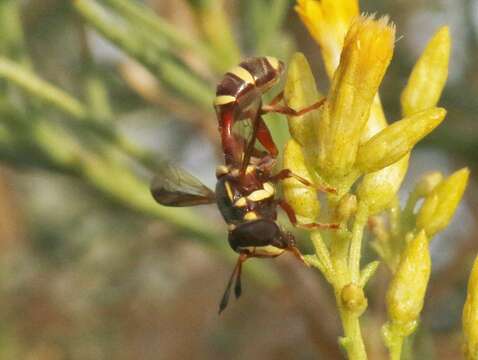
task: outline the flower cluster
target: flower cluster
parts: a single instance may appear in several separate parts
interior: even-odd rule
[[[311,238],[317,253],[306,257],[310,264],[320,269],[334,289],[345,333],[342,343],[350,358],[364,359],[366,355],[358,321],[367,304],[363,288],[378,266],[376,261],[362,267],[360,263],[363,234],[368,224],[373,238],[370,244],[394,275],[387,294],[387,302],[389,319],[383,328],[384,340],[394,358],[399,358],[403,339],[415,330],[423,305],[431,267],[429,244],[435,234],[444,229],[450,222],[467,185],[469,170],[464,168],[447,177],[437,172],[426,174],[418,182],[403,209],[399,205],[397,193],[407,172],[411,152],[415,145],[441,123],[446,115],[446,109],[436,107],[447,79],[450,50],[450,35],[447,27],[440,28],[429,42],[413,69],[401,96],[402,118],[388,125],[377,91],[392,58],[395,41],[395,28],[388,18],[359,15],[358,0],[298,0],[296,10],[309,31],[319,45],[331,84],[324,104],[319,110],[288,119],[291,137],[284,151],[284,166],[315,183],[318,187],[332,187],[338,190],[319,203],[316,190],[305,186],[292,178],[284,182],[284,196],[304,223],[318,220],[339,223],[339,230],[335,232],[312,231]],[[317,89],[310,67],[304,55],[296,53],[291,60],[284,92],[287,104],[294,109],[302,109],[324,97]],[[476,310],[466,310],[467,317],[476,316]],[[420,199],[423,203],[416,209]]]

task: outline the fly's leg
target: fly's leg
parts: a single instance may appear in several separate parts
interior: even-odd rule
[[[274,141],[266,124],[261,116],[259,116],[257,120],[258,123],[257,126],[256,136],[259,141],[270,154],[274,158],[278,157],[278,150]]]
[[[286,105],[280,105],[279,102],[283,100],[283,91],[273,98],[273,100],[268,104],[262,106],[261,110],[261,114],[272,113],[270,112],[283,114],[291,116],[300,116],[317,109],[321,107],[325,102],[327,98],[323,98],[315,103],[300,110],[295,110],[290,107]]]
[[[317,186],[306,179],[292,172],[291,170],[287,169],[282,169],[280,172],[270,178],[271,182],[275,182],[290,178],[294,178],[295,179],[304,185],[309,187],[313,187],[320,191],[330,193],[336,194],[337,190],[334,188],[325,186],[321,187],[317,187]]]
[[[339,226],[339,224],[329,223],[331,224],[323,223],[313,223],[303,224],[298,222],[295,212],[291,205],[281,198],[279,201],[278,199],[278,204],[284,211],[288,217],[291,224],[295,227],[310,229],[337,229]]]
[[[224,293],[219,306],[219,314],[227,307],[229,300],[231,287],[235,278],[235,288],[234,288],[236,299],[241,295],[241,279],[242,263],[247,260],[248,256],[247,254],[240,254],[238,258],[237,262],[230,277],[228,282]]]

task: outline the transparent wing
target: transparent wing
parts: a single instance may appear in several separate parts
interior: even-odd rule
[[[166,164],[161,170],[153,179],[151,185],[151,192],[155,200],[162,205],[179,207],[186,206],[192,206],[213,203],[215,202],[215,196],[214,192],[204,185],[198,179],[181,168],[175,167],[170,164]]]

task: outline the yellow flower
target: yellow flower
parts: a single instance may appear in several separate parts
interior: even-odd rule
[[[393,53],[395,30],[394,26],[388,24],[388,17],[376,21],[371,17],[359,17],[352,24],[346,36],[339,66],[335,72],[328,96],[328,100],[324,106],[319,124],[318,133],[319,152],[318,165],[319,172],[332,181],[338,178],[346,176],[350,173],[355,162],[358,148],[362,133],[369,117],[371,106],[379,85],[390,62]]]
[[[298,0],[295,9],[313,37],[319,43],[326,68],[329,77],[332,77],[339,63],[341,53],[345,36],[353,19],[359,15],[359,11],[358,0]]]

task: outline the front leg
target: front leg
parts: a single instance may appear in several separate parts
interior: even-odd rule
[[[336,194],[337,190],[334,188],[326,186],[324,187],[317,187],[317,186],[306,179],[292,172],[291,170],[287,169],[282,169],[280,172],[270,178],[270,181],[275,182],[290,178],[294,178],[302,184],[309,187],[313,187],[320,191],[330,193]]]
[[[283,98],[283,91],[273,98],[273,100],[268,104],[262,106],[261,110],[261,114],[274,113],[278,113],[287,115],[292,116],[300,116],[317,109],[321,107],[325,103],[326,97],[300,110],[295,110],[290,107],[286,105],[280,105],[279,103]]]
[[[295,227],[310,229],[335,229],[339,228],[339,224],[329,223],[331,224],[323,223],[313,223],[303,224],[298,222],[295,212],[291,205],[281,198],[278,202],[279,205],[284,211],[288,217],[291,224]]]

